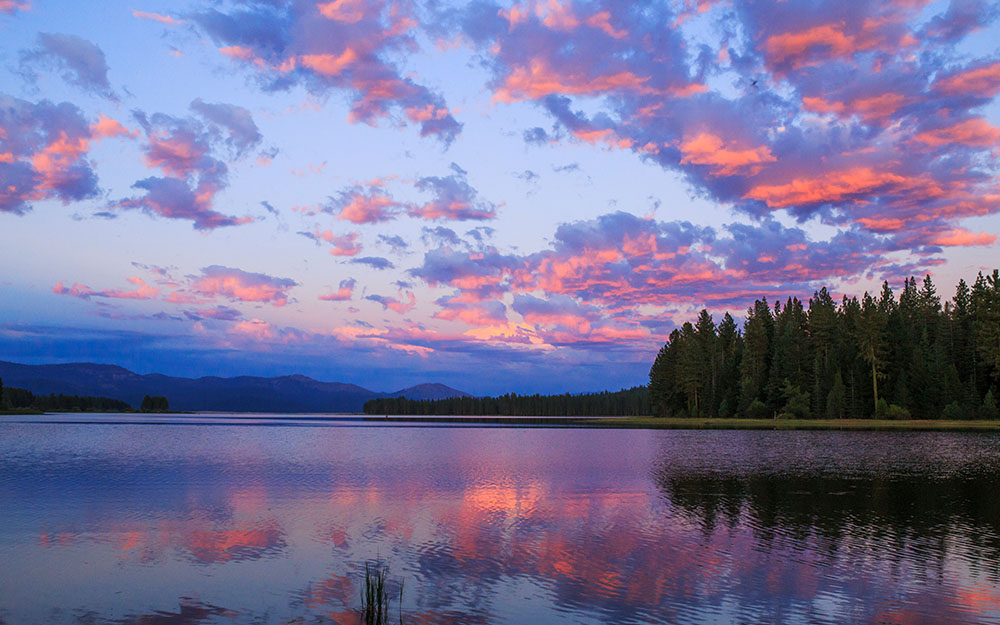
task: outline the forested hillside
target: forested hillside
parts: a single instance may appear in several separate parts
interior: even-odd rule
[[[1000,370],[1000,271],[986,276],[980,273],[971,288],[960,280],[953,297],[944,303],[929,275],[919,284],[914,278],[906,279],[897,299],[887,282],[876,296],[846,297],[837,303],[824,287],[804,304],[794,297],[772,305],[764,298],[748,309],[742,328],[728,312],[717,325],[707,311],[673,331],[657,356],[650,372],[650,400],[654,414],[661,416],[783,418],[998,418],[997,399]]]

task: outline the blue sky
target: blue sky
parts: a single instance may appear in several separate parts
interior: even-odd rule
[[[856,295],[881,283],[930,272],[943,292],[997,263],[1000,64],[996,5],[986,2],[667,2],[632,6],[613,2],[198,2],[81,3],[0,0],[0,262],[0,359],[28,362],[98,361],[178,375],[304,374],[384,390],[437,380],[473,393],[586,391],[638,385],[669,331],[704,307],[738,316],[755,297],[808,296],[821,286]]]

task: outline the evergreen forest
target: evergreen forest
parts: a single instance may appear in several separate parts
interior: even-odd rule
[[[0,380],[0,411],[83,412],[132,412],[131,406],[124,401],[103,397],[69,395],[63,394],[37,395],[25,389],[10,387],[4,388]]]
[[[997,397],[1000,381],[1000,272],[980,273],[971,287],[962,279],[950,300],[941,296],[929,275],[920,284],[913,277],[905,280],[897,297],[886,281],[879,294],[843,298],[837,303],[825,287],[804,303],[793,297],[771,305],[766,298],[757,300],[747,311],[742,326],[727,312],[717,324],[706,309],[694,320],[674,330],[658,354],[649,374],[649,393],[653,415],[679,417],[947,419],[998,418]]]
[[[584,394],[540,395],[507,394],[495,397],[473,397],[469,396],[432,400],[411,400],[404,397],[371,399],[364,404],[364,413],[369,414],[385,414],[439,416],[529,416],[552,417],[609,416],[641,416],[650,414],[649,393],[645,385],[619,391]]]

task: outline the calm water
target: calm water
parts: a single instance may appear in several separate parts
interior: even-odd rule
[[[169,416],[143,425],[136,416],[47,417],[0,420],[0,624],[355,623],[365,560],[380,558],[390,566],[392,579],[405,579],[403,607],[405,623],[485,624],[572,623],[993,623],[1000,621],[1000,435],[935,433],[596,430],[547,428],[418,427],[304,419],[287,428],[266,417],[236,420],[205,415],[192,422]]]

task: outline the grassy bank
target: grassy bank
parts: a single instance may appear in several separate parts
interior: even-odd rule
[[[756,429],[779,430],[876,430],[909,431],[1000,431],[1000,421],[990,420],[885,420],[863,419],[801,420],[749,419],[662,418],[640,417],[583,419],[569,418],[479,417],[383,416],[366,419],[373,421],[500,425],[513,426],[528,426],[579,427],[633,429]]]

